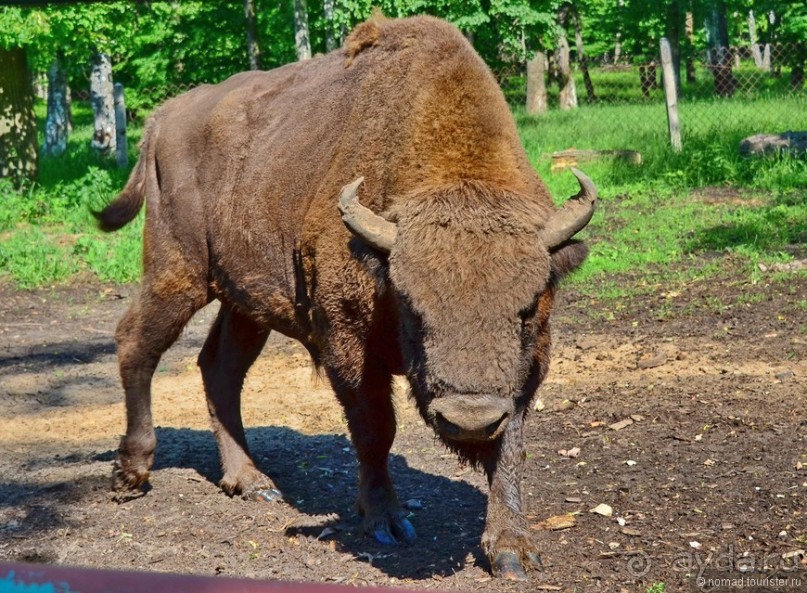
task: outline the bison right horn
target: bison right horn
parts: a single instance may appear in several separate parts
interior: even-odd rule
[[[373,247],[385,253],[389,254],[397,236],[397,228],[395,224],[388,221],[361,204],[358,199],[357,194],[358,188],[364,180],[364,177],[360,177],[353,182],[343,187],[341,193],[338,205],[343,221],[350,231]]]
[[[580,192],[568,200],[561,209],[554,213],[540,233],[541,240],[548,249],[555,248],[572,237],[586,226],[592,217],[596,206],[597,198],[596,187],[590,178],[576,168],[571,168],[581,187]]]

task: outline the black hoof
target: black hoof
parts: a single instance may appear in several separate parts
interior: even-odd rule
[[[528,552],[527,557],[536,568],[540,568],[543,566],[542,561],[540,555],[534,552]]]
[[[499,552],[494,558],[492,565],[492,570],[494,575],[507,580],[520,581],[526,581],[528,578],[520,563],[518,555],[512,552]]]
[[[392,520],[389,524],[385,523],[377,527],[372,533],[373,538],[379,543],[383,545],[392,546],[402,543],[410,544],[416,539],[416,532],[410,521],[404,517]]]
[[[251,492],[243,497],[246,498],[244,499],[262,502],[274,502],[283,500],[283,495],[277,488],[266,488],[264,489],[259,489]]]

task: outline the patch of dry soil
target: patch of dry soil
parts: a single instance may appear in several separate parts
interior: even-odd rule
[[[195,360],[215,311],[214,304],[198,314],[161,364],[154,383],[154,405],[159,444],[149,493],[126,503],[113,502],[109,490],[111,463],[125,421],[112,340],[115,324],[131,300],[132,288],[76,287],[31,293],[0,286],[0,560],[403,587],[498,591],[562,590],[643,591],[654,582],[664,581],[671,592],[687,587],[699,570],[746,564],[800,576],[806,592],[804,550],[807,546],[807,340],[806,281],[750,285],[728,273],[720,282],[694,285],[685,291],[621,304],[588,302],[569,290],[558,304],[553,366],[527,427],[529,462],[524,482],[527,507],[543,552],[544,567],[523,584],[492,581],[479,547],[486,502],[484,476],[458,464],[420,421],[401,384],[396,396],[400,424],[390,463],[401,500],[420,502],[411,519],[419,534],[417,545],[390,549],[376,545],[361,534],[353,506],[356,493],[356,465],[340,408],[326,383],[317,382],[305,351],[297,344],[274,334],[248,377],[244,394],[244,418],[254,457],[285,493],[288,504],[263,504],[227,498],[216,486],[220,471]],[[575,512],[576,526],[560,531],[539,530],[542,519]],[[588,512],[601,503],[612,507],[611,517]]]

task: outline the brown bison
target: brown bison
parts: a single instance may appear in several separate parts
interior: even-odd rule
[[[145,132],[140,159],[121,195],[97,216],[105,231],[122,227],[146,204],[142,291],[120,323],[116,335],[128,420],[114,472],[117,489],[138,489],[148,478],[156,442],[152,423],[150,385],[157,362],[195,312],[216,298],[222,305],[198,360],[224,471],[221,486],[228,494],[269,499],[280,496],[269,477],[257,469],[248,452],[240,412],[240,393],[245,376],[273,329],[300,341],[327,376],[344,409],[360,466],[358,507],[365,531],[381,543],[410,542],[416,535],[398,502],[388,470],[388,454],[397,428],[391,396],[392,375],[405,374],[420,412],[446,446],[487,473],[490,491],[482,545],[496,575],[526,579],[524,568],[539,560],[524,515],[520,484],[525,458],[523,434],[526,411],[549,366],[551,302],[560,278],[585,260],[586,246],[570,239],[590,221],[596,199],[593,183],[575,171],[583,190],[558,211],[528,162],[507,104],[488,68],[457,29],[435,18],[421,17],[402,20],[373,19],[356,27],[340,51],[271,71],[242,73],[219,84],[200,87],[168,102],[154,114]]]

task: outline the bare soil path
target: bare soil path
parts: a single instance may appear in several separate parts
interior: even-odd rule
[[[528,509],[542,547],[544,567],[526,584],[492,581],[479,548],[486,501],[483,476],[457,463],[418,418],[402,387],[398,396],[399,428],[391,463],[400,498],[409,502],[419,539],[414,547],[382,548],[361,535],[354,509],[356,466],[341,411],[327,385],[316,381],[303,348],[281,336],[273,336],[246,382],[243,414],[254,456],[287,496],[287,504],[263,504],[227,498],[216,486],[220,471],[195,361],[216,306],[199,313],[164,359],[155,379],[154,400],[159,442],[150,492],[126,503],[114,502],[109,491],[111,463],[125,421],[112,340],[114,328],[136,289],[92,285],[28,292],[0,285],[0,561],[23,561],[276,579],[474,591],[645,591],[653,582],[666,582],[668,591],[684,590],[701,569],[750,567],[796,578],[785,591],[807,591],[807,311],[805,276],[750,284],[729,264],[720,279],[621,303],[591,301],[567,289],[557,308],[553,367],[528,424],[529,465],[525,481]],[[575,512],[575,527],[557,531],[541,529],[543,519]],[[602,503],[611,507],[611,517],[589,511]]]

